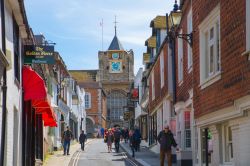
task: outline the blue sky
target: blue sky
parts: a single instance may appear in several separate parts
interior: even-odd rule
[[[157,15],[164,15],[173,8],[174,0],[25,0],[26,11],[30,26],[35,34],[43,33],[47,40],[50,40],[56,43],[55,49],[58,51],[63,58],[66,64],[68,69],[98,69],[98,51],[102,49],[101,35],[102,33],[100,23],[103,18],[104,25],[104,32],[103,39],[104,51],[106,51],[114,36],[114,19],[116,14],[118,23],[117,28],[118,37],[122,44],[125,50],[134,49],[135,65],[135,73],[142,65],[142,54],[146,51],[146,47],[144,45],[145,40],[151,35],[150,21]]]

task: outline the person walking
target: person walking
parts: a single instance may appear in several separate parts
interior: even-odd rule
[[[157,139],[160,145],[160,160],[161,166],[164,166],[165,156],[166,154],[167,156],[168,166],[172,166],[172,155],[171,148],[172,146],[177,147],[177,144],[173,136],[173,134],[169,128],[169,126],[168,125],[163,128],[165,129],[161,131],[158,136]],[[178,148],[175,149],[178,151]]]
[[[114,141],[114,137],[113,133],[111,129],[109,129],[106,135],[104,142],[106,142],[108,147],[108,153],[112,152],[112,144]]]
[[[72,138],[73,140],[73,135],[68,126],[66,127],[66,131],[64,131],[62,141],[63,139],[64,154],[65,156],[67,151],[67,155],[71,155],[69,153],[70,146],[70,142]]]
[[[117,127],[114,132],[114,139],[115,147],[117,154],[119,151],[120,142],[121,136],[121,132],[118,127]]]
[[[86,134],[84,134],[84,130],[83,129],[80,135],[79,140],[79,141],[81,145],[81,148],[84,152],[85,143],[87,139]]]
[[[129,132],[129,142],[131,149],[132,153],[132,157],[135,157],[135,152],[136,144],[135,133],[133,129],[132,128]]]
[[[135,136],[135,151],[140,151],[141,136],[141,135],[140,131],[137,127],[134,132]]]
[[[124,131],[124,137],[123,135],[125,143],[127,143],[129,136],[129,132],[127,128],[125,128]]]

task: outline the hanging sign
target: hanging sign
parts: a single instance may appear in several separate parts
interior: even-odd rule
[[[54,46],[45,46],[29,45],[25,45],[24,48],[24,63],[27,64],[53,64],[55,63],[54,54]]]

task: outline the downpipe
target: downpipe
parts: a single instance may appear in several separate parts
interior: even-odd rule
[[[0,161],[0,166],[3,166],[4,164],[4,160],[5,144],[6,134],[5,136],[6,131],[7,107],[6,109],[7,103],[7,83],[6,85],[7,79],[7,75],[6,68],[5,66],[3,73],[3,80],[2,91],[3,95],[2,102],[2,123],[1,144]],[[1,6],[1,13],[2,35],[2,50],[5,55],[6,55],[6,49],[5,32],[5,5],[4,0],[1,0],[0,4]]]

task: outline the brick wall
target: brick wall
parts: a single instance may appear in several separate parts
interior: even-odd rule
[[[161,74],[160,67],[160,56],[158,56],[154,64],[154,68],[151,70],[149,78],[150,78],[149,85],[149,90],[150,88],[149,95],[149,108],[150,112],[152,112],[158,104],[162,102],[164,97],[168,94],[168,49],[167,51],[168,46],[166,42],[165,41],[164,45],[160,51],[163,51],[164,63],[164,85],[161,89],[161,79],[160,72]],[[151,76],[153,71],[154,73],[155,91],[155,98],[153,102],[152,100],[152,83]]]
[[[175,51],[176,49],[175,58],[176,68],[175,66],[176,74],[176,102],[186,101],[189,97],[189,94],[188,92],[191,88],[192,90],[192,82],[193,74],[192,69],[189,73],[188,64],[188,45],[189,45],[187,41],[183,40],[183,80],[181,84],[179,84],[178,77],[178,41],[176,38],[176,45]],[[182,16],[182,20],[180,24],[180,28],[182,29],[182,33],[185,34],[187,34],[187,20],[188,12],[190,11],[191,5],[190,1],[184,1],[186,2],[184,5],[182,9],[183,11]]]
[[[247,59],[247,57],[240,55],[245,51],[246,45],[245,40],[246,32],[246,13],[245,0],[213,0],[209,1],[201,0],[193,1],[193,28],[195,32],[194,34],[193,57],[194,90],[194,104],[195,114],[196,118],[201,116],[207,113],[221,109],[231,105],[233,105],[233,101],[250,93],[250,63]],[[208,16],[209,12],[215,8],[220,2],[220,32],[221,44],[221,79],[204,89],[200,90],[200,64],[199,35],[199,31],[198,27],[201,22]]]
[[[90,93],[91,95],[91,107],[90,109],[86,109],[86,112],[87,116],[92,116],[90,117],[94,118],[95,122],[95,124],[98,124],[98,116],[96,116],[98,113],[98,89],[94,88],[84,88],[86,93]],[[92,114],[97,114],[95,115],[90,115]]]

